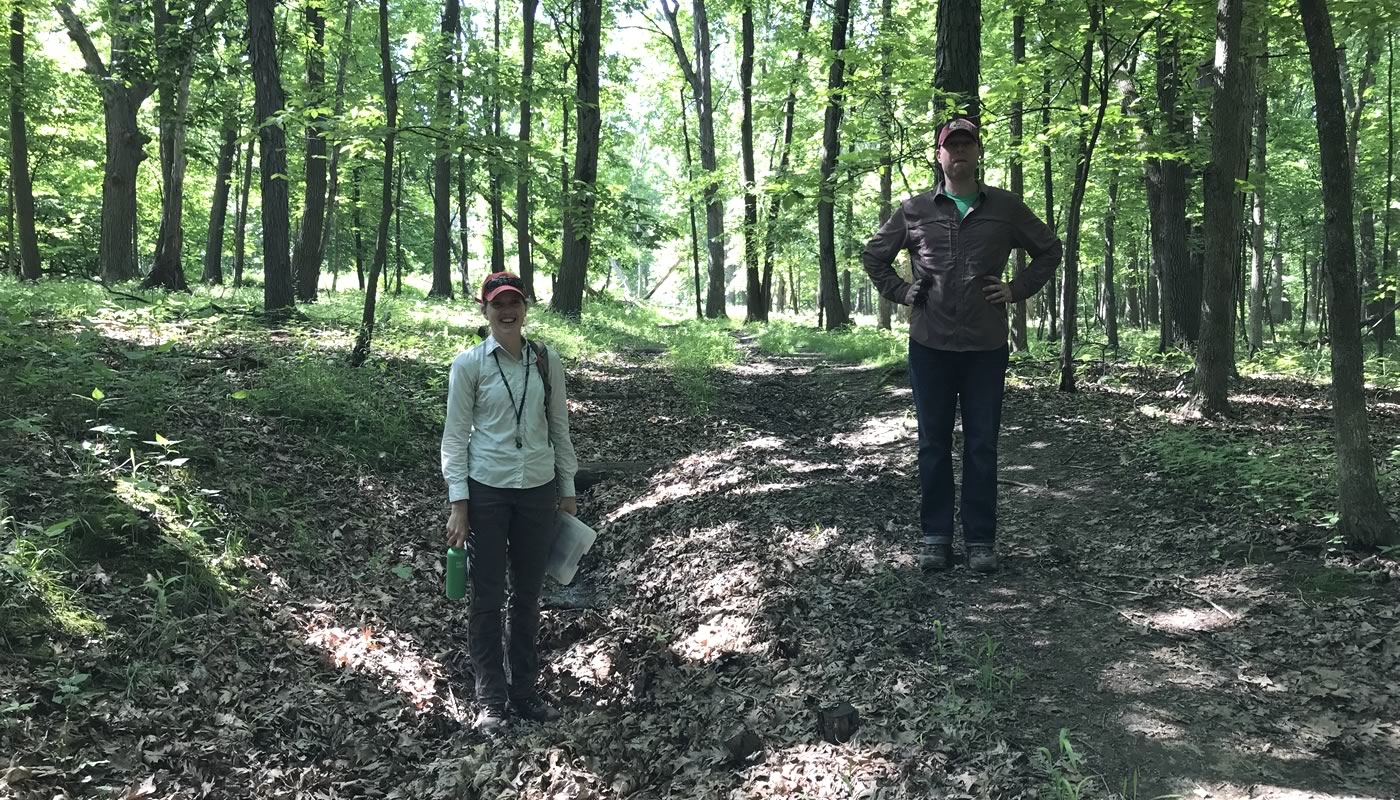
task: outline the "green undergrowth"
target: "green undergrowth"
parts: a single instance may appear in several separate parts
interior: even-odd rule
[[[745,329],[756,336],[759,349],[764,353],[777,354],[819,353],[838,362],[876,366],[885,366],[902,362],[907,354],[907,337],[903,332],[894,333],[874,327],[863,326],[831,331],[785,321],[774,321],[761,325],[750,325]]]

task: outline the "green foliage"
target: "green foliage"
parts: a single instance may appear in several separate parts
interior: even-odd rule
[[[827,331],[785,321],[774,321],[764,325],[749,326],[747,330],[757,335],[758,346],[763,352],[781,354],[806,353],[821,353],[835,360],[850,363],[884,366],[902,362],[907,356],[907,338],[901,333],[895,333],[874,327],[857,326],[837,331]]]
[[[1060,728],[1054,751],[1049,748],[1042,747],[1038,752],[1039,759],[1048,779],[1051,796],[1058,800],[1079,800],[1084,794],[1089,779],[1083,775],[1085,763],[1083,755],[1076,750],[1071,741],[1071,731],[1067,728]]]

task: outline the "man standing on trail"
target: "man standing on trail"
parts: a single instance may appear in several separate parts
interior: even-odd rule
[[[942,127],[937,136],[937,159],[945,179],[932,190],[903,201],[866,246],[862,263],[881,295],[892,302],[911,305],[909,371],[917,415],[922,541],[919,563],[923,570],[941,570],[951,566],[954,534],[954,487],[951,450],[955,411],[960,404],[964,440],[961,518],[968,566],[976,572],[992,572],[998,567],[994,547],[997,517],[997,448],[1008,356],[1007,304],[1031,298],[1050,278],[1062,258],[1062,246],[1054,231],[1038,218],[1016,194],[980,184],[977,172],[981,149],[978,127],[970,120],[957,117]],[[1012,248],[1026,249],[1032,259],[1028,267],[1008,284],[1001,279]],[[914,283],[905,282],[891,266],[902,249],[910,253]]]

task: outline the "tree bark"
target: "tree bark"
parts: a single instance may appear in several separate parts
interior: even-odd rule
[[[1235,269],[1240,241],[1237,184],[1243,170],[1249,116],[1247,59],[1242,49],[1245,0],[1217,0],[1216,43],[1213,78],[1214,88],[1211,117],[1212,155],[1203,177],[1205,187],[1203,308],[1192,405],[1205,416],[1229,416],[1228,382],[1234,369],[1234,337],[1232,327],[1232,304]]]
[[[836,183],[835,170],[840,152],[840,127],[844,109],[845,63],[844,54],[849,23],[849,0],[835,0],[831,47],[833,58],[828,75],[828,87],[822,143],[823,153],[820,165],[820,186],[817,205],[819,244],[820,292],[827,330],[839,329],[850,324],[848,313],[840,293],[835,245],[834,208]],[[948,4],[946,0],[940,7]]]
[[[1261,350],[1263,342],[1263,321],[1267,312],[1264,274],[1267,262],[1266,245],[1266,213],[1268,111],[1267,92],[1263,90],[1265,84],[1267,59],[1267,19],[1259,23],[1262,30],[1262,43],[1264,55],[1261,59],[1257,77],[1260,90],[1256,92],[1256,128],[1253,172],[1251,179],[1254,189],[1253,195],[1251,241],[1252,254],[1248,317],[1249,343],[1249,354],[1251,358]]]
[[[1275,231],[1273,260],[1270,275],[1271,283],[1268,300],[1270,323],[1277,324],[1290,319],[1286,311],[1286,300],[1284,288],[1284,263],[1282,247],[1282,221],[1278,219],[1275,223]]]
[[[662,0],[662,9],[670,27],[670,40],[687,83],[691,86],[698,116],[700,160],[705,177],[704,192],[706,216],[708,262],[708,282],[705,313],[708,318],[727,318],[725,289],[726,283],[723,208],[718,175],[713,105],[710,32],[705,0],[693,0],[694,65],[683,45],[676,16],[679,0]]]
[[[352,367],[362,366],[367,359],[373,336],[379,275],[387,267],[389,224],[393,208],[394,171],[398,118],[398,102],[397,83],[390,49],[388,0],[378,0],[378,39],[386,122],[381,181],[381,202],[374,258],[366,284],[364,305],[360,329],[350,362]]]
[[[942,0],[937,7],[935,26],[936,38],[934,80],[934,125],[940,125],[955,114],[965,115],[980,125],[980,106],[979,97],[981,38],[981,13],[980,0]]]
[[[753,139],[753,117],[752,84],[754,53],[753,0],[744,0],[741,23],[742,33],[740,77],[742,116],[741,125],[741,154],[744,188],[744,256],[746,268],[746,321],[751,323],[768,321],[768,310],[760,273],[758,214],[758,201]]]
[[[201,280],[204,284],[219,285],[223,284],[223,247],[225,235],[228,201],[233,180],[234,161],[237,151],[237,119],[232,113],[227,113],[224,118],[213,193]]]
[[[287,168],[284,127],[274,119],[286,108],[276,47],[273,0],[246,0],[249,23],[249,48],[255,87],[255,111],[259,132],[263,235],[264,291],[264,310],[270,312],[291,308],[294,304],[289,248],[289,222]]]
[[[517,186],[516,209],[517,247],[519,258],[519,273],[529,298],[535,300],[533,261],[530,248],[530,215],[529,194],[532,98],[534,55],[534,22],[538,0],[522,0],[522,39],[523,61],[521,91],[519,147],[517,159]]]
[[[697,319],[703,319],[701,276],[698,249],[698,233],[696,209],[692,186],[694,178],[691,139],[688,127],[688,113],[684,90],[682,90],[679,105],[685,149],[687,186],[686,190],[691,236],[691,250]]]
[[[1025,15],[1017,12],[1013,18],[1013,61],[1017,75],[1015,95],[1012,102],[1010,124],[1011,142],[1010,191],[1019,197],[1025,193],[1023,156],[1024,116],[1023,83],[1020,79],[1025,64],[1026,50]],[[1029,349],[1027,335],[1027,302],[1023,299],[1013,303],[1010,331],[1010,345],[1013,352],[1025,352]],[[1017,248],[1014,255],[1013,278],[1019,278],[1026,265],[1026,255],[1023,249]]]
[[[308,115],[306,127],[303,206],[300,233],[294,249],[292,268],[295,276],[297,299],[304,303],[316,302],[322,266],[327,192],[327,147],[324,126],[318,113]],[[311,39],[306,55],[306,102],[313,107],[320,107],[324,101],[325,67],[325,18],[321,12],[321,0],[305,0],[304,10],[305,20]]]
[[[577,117],[574,168],[568,211],[564,220],[563,254],[559,277],[551,304],[554,311],[572,319],[580,318],[591,248],[601,124],[599,105],[599,62],[601,47],[602,0],[580,0],[579,35],[576,75],[576,109]]]
[[[86,70],[93,78],[103,99],[105,132],[105,151],[99,260],[103,283],[116,283],[137,277],[136,238],[137,177],[141,161],[147,157],[143,147],[151,141],[137,122],[139,108],[156,87],[141,71],[140,59],[132,57],[130,45],[123,31],[134,25],[135,9],[127,6],[116,7],[108,29],[113,58],[109,64],[103,62],[85,27],[72,8],[70,0],[55,0],[55,5],[71,37],[83,55]]]
[[[504,154],[497,148],[488,162],[489,176],[489,188],[488,203],[490,210],[491,254],[491,273],[505,271],[503,172]],[[495,0],[493,8],[493,48],[492,75],[490,85],[491,94],[488,106],[490,115],[492,136],[498,144],[502,139],[501,90],[501,67],[500,0]]]
[[[1150,158],[1146,165],[1147,193],[1151,226],[1153,268],[1159,279],[1161,339],[1159,351],[1166,352],[1179,342],[1193,348],[1200,334],[1200,297],[1201,279],[1189,254],[1186,210],[1188,198],[1186,164],[1179,158]],[[1183,68],[1178,34],[1159,29],[1156,71],[1157,119],[1161,125],[1156,131],[1149,117],[1143,116],[1148,135],[1166,149],[1183,153],[1189,143],[1188,119],[1179,106],[1183,81]]]
[[[249,139],[245,149],[241,185],[237,207],[235,223],[234,269],[234,285],[236,289],[243,285],[243,270],[246,258],[246,233],[255,145],[255,140]]]
[[[363,167],[357,165],[352,173],[352,198],[351,202],[353,235],[358,288],[362,291],[366,289],[366,280],[364,265],[363,216],[361,205],[363,179]]]
[[[880,50],[881,75],[880,94],[882,105],[879,116],[881,151],[879,171],[880,188],[879,207],[879,221],[882,226],[892,214],[892,183],[894,136],[893,125],[893,60],[892,45],[894,34],[892,29],[893,11],[893,0],[881,0],[881,10],[879,34],[881,43]],[[893,303],[881,295],[878,299],[878,328],[891,331],[894,307]],[[1023,23],[1023,19],[1017,15],[1017,21]],[[1017,123],[1013,122],[1013,132]]]
[[[776,177],[777,189],[771,193],[765,227],[762,288],[766,308],[772,309],[772,278],[776,249],[778,222],[785,200],[790,191],[784,186],[789,170],[796,102],[796,78],[802,71],[804,59],[804,44],[810,29],[814,0],[805,0],[800,38],[794,60],[792,76],[789,80],[787,95],[784,102],[782,134]],[[786,298],[779,294],[779,311],[786,305]],[[884,113],[889,115],[888,106]]]
[[[17,3],[11,9],[9,46],[10,64],[10,183],[13,188],[11,208],[18,221],[19,258],[19,275],[26,280],[36,281],[42,273],[37,238],[31,171],[29,166],[27,128],[24,105],[25,101],[25,56],[26,38],[24,30],[25,19],[23,7]]]
[[[1119,170],[1114,166],[1110,179],[1108,190],[1108,205],[1104,220],[1103,308],[1105,334],[1108,346],[1116,353],[1119,348],[1118,321],[1118,303],[1116,291],[1115,259],[1116,251],[1116,224],[1118,212],[1119,186]]]
[[[1049,67],[1046,67],[1043,84],[1042,128],[1045,135],[1045,140],[1042,146],[1043,181],[1046,217],[1045,222],[1053,231],[1056,227],[1056,221],[1054,195],[1054,174],[1053,153],[1050,143],[1052,129],[1051,124],[1052,83]],[[1052,341],[1058,338],[1058,311],[1056,306],[1058,281],[1058,275],[1052,275],[1045,292],[1040,295],[1045,312],[1041,317],[1049,319],[1049,337]]]
[[[433,171],[434,236],[433,241],[433,278],[429,296],[450,298],[454,295],[451,264],[452,246],[451,218],[452,214],[452,155],[450,139],[444,138],[437,143]],[[453,91],[456,82],[458,66],[456,60],[458,29],[460,25],[460,0],[445,0],[440,30],[440,57],[442,63],[438,65],[436,107],[436,115],[440,125],[447,126],[452,115]],[[528,6],[534,0],[525,0]],[[458,103],[464,102],[465,98],[459,98]]]
[[[321,254],[332,252],[332,291],[337,290],[339,247],[332,250],[335,240],[337,225],[336,215],[339,186],[341,147],[337,144],[331,151],[324,232],[321,244]],[[353,46],[352,31],[354,0],[346,0],[345,19],[343,26],[335,92],[334,119],[340,119],[344,110],[344,94],[350,53]]]
[[[1355,252],[1352,240],[1353,190],[1350,163],[1346,160],[1347,134],[1337,56],[1330,18],[1324,0],[1298,0],[1311,62],[1322,173],[1327,270],[1332,290],[1330,304],[1334,418],[1338,464],[1339,508],[1338,531],[1348,543],[1357,546],[1376,546],[1397,542],[1396,525],[1384,505],[1378,490],[1370,442],[1364,390],[1364,367],[1360,333]]]
[[[401,152],[396,158],[396,168],[394,208],[394,225],[395,261],[394,296],[399,297],[402,292],[402,276],[403,258],[402,225],[404,166]]]

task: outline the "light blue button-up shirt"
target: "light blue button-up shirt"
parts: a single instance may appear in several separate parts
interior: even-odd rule
[[[570,436],[564,372],[558,354],[547,348],[546,364],[550,377],[549,408],[545,409],[545,392],[534,353],[528,345],[523,348],[524,361],[513,356],[490,335],[483,342],[456,356],[450,368],[446,422],[441,445],[442,473],[447,483],[450,502],[469,499],[468,478],[496,488],[535,488],[557,478],[561,498],[574,496],[577,460]],[[517,431],[516,410],[524,397],[524,406],[518,426],[521,447],[515,447]]]

